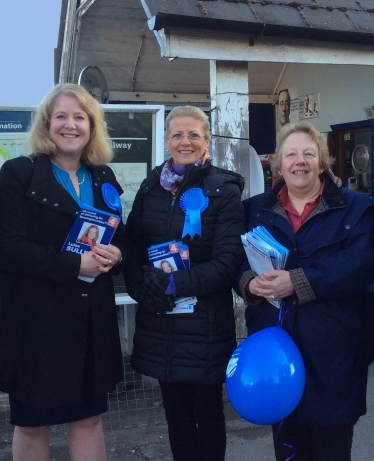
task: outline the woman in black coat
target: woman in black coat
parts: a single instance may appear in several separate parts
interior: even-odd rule
[[[0,291],[1,301],[0,324],[0,390],[10,393],[10,422],[16,426],[13,441],[13,460],[18,461],[33,459],[44,461],[49,459],[49,426],[68,422],[71,459],[76,459],[106,460],[101,416],[106,409],[106,394],[122,379],[122,364],[112,274],[122,260],[120,230],[116,231],[110,245],[93,244],[85,254],[65,252],[61,250],[82,203],[115,214],[106,204],[101,192],[102,183],[110,183],[121,194],[121,189],[111,169],[105,165],[112,156],[101,107],[81,86],[68,84],[55,87],[38,109],[29,135],[28,150],[39,153],[6,161],[0,172],[0,194],[2,201],[0,212]],[[95,278],[92,283],[81,280],[78,276]]]
[[[159,379],[169,431],[170,443],[175,461],[224,461],[226,438],[222,399],[222,386],[228,361],[236,345],[235,325],[231,287],[243,253],[240,236],[244,231],[244,218],[241,200],[244,179],[237,174],[214,167],[206,150],[210,141],[209,122],[206,115],[197,107],[186,106],[175,108],[168,116],[166,122],[166,140],[172,158],[153,170],[141,186],[128,219],[126,229],[130,252],[125,270],[126,285],[129,293],[138,303],[132,365],[135,371]],[[165,273],[157,267],[150,267],[147,252],[149,246],[180,239],[189,247],[190,269]],[[192,215],[188,221],[189,198],[193,192],[198,202],[204,202],[207,207],[198,211],[196,219],[201,222],[201,231],[193,232]],[[175,297],[197,297],[192,313],[166,313],[172,310]]]

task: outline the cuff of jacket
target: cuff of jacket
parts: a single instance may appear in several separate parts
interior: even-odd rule
[[[241,295],[246,306],[256,304],[262,300],[264,298],[254,295],[253,295],[247,291],[247,287],[249,282],[255,277],[258,275],[254,272],[250,270],[249,270],[245,272],[244,272],[240,280],[239,285]]]
[[[299,305],[304,304],[311,301],[314,301],[316,298],[315,294],[302,268],[297,269],[293,269],[289,271],[290,278],[293,284],[294,291],[297,297]]]

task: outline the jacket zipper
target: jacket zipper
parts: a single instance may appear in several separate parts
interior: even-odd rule
[[[170,374],[171,362],[171,357],[172,337],[174,333],[174,323],[173,314],[170,314],[170,318],[169,327],[170,325],[169,333],[169,337],[167,349],[167,359],[166,376],[166,380],[168,383]],[[178,197],[180,196],[183,189],[183,185],[187,180],[187,179],[191,170],[190,168],[182,182],[180,187],[175,195],[173,195],[170,210],[168,224],[168,228],[167,232],[168,240],[170,239],[170,229],[173,212],[175,203]]]

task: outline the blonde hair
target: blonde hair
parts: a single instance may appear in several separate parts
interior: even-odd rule
[[[202,130],[206,139],[209,141],[211,140],[210,125],[209,119],[207,115],[199,108],[195,106],[186,105],[184,106],[179,106],[174,108],[168,115],[165,122],[166,128],[166,137],[170,132],[170,123],[174,118],[179,117],[191,117],[196,119],[200,121],[202,125]]]
[[[285,124],[279,131],[277,135],[277,140],[275,152],[271,165],[272,170],[279,174],[279,170],[281,169],[282,155],[282,151],[284,143],[291,134],[298,133],[304,133],[310,136],[310,137],[317,145],[319,153],[319,167],[324,170],[329,169],[333,163],[334,159],[330,157],[327,145],[325,139],[321,133],[315,129],[313,125],[306,121],[300,121],[298,122]]]
[[[96,225],[89,225],[91,226],[87,227],[83,235],[82,234],[82,238],[85,237],[89,238],[88,237],[88,235],[91,229],[94,228],[96,229],[96,237],[93,239],[92,240],[96,242],[100,235],[100,231],[98,226]]]
[[[76,99],[84,112],[88,115],[90,123],[90,138],[82,153],[81,160],[88,164],[97,165],[102,165],[111,161],[113,157],[113,152],[105,122],[103,110],[98,102],[82,86],[70,83],[56,85],[51,92],[47,94],[40,105],[37,109],[34,119],[29,131],[25,146],[26,153],[29,155],[37,153],[54,154],[57,150],[56,146],[51,140],[49,132],[52,112],[57,101],[61,96],[68,96]]]
[[[160,263],[160,266],[159,266],[162,271],[163,269],[162,265],[166,263],[170,268],[171,269],[171,273],[175,272],[174,271],[174,268],[170,262],[166,260],[162,260]]]

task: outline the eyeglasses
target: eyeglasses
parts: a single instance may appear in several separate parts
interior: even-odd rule
[[[167,137],[169,139],[173,141],[180,141],[186,137],[191,141],[198,141],[202,139],[203,139],[203,137],[196,133],[192,133],[185,135],[180,133],[176,133],[172,135]]]

